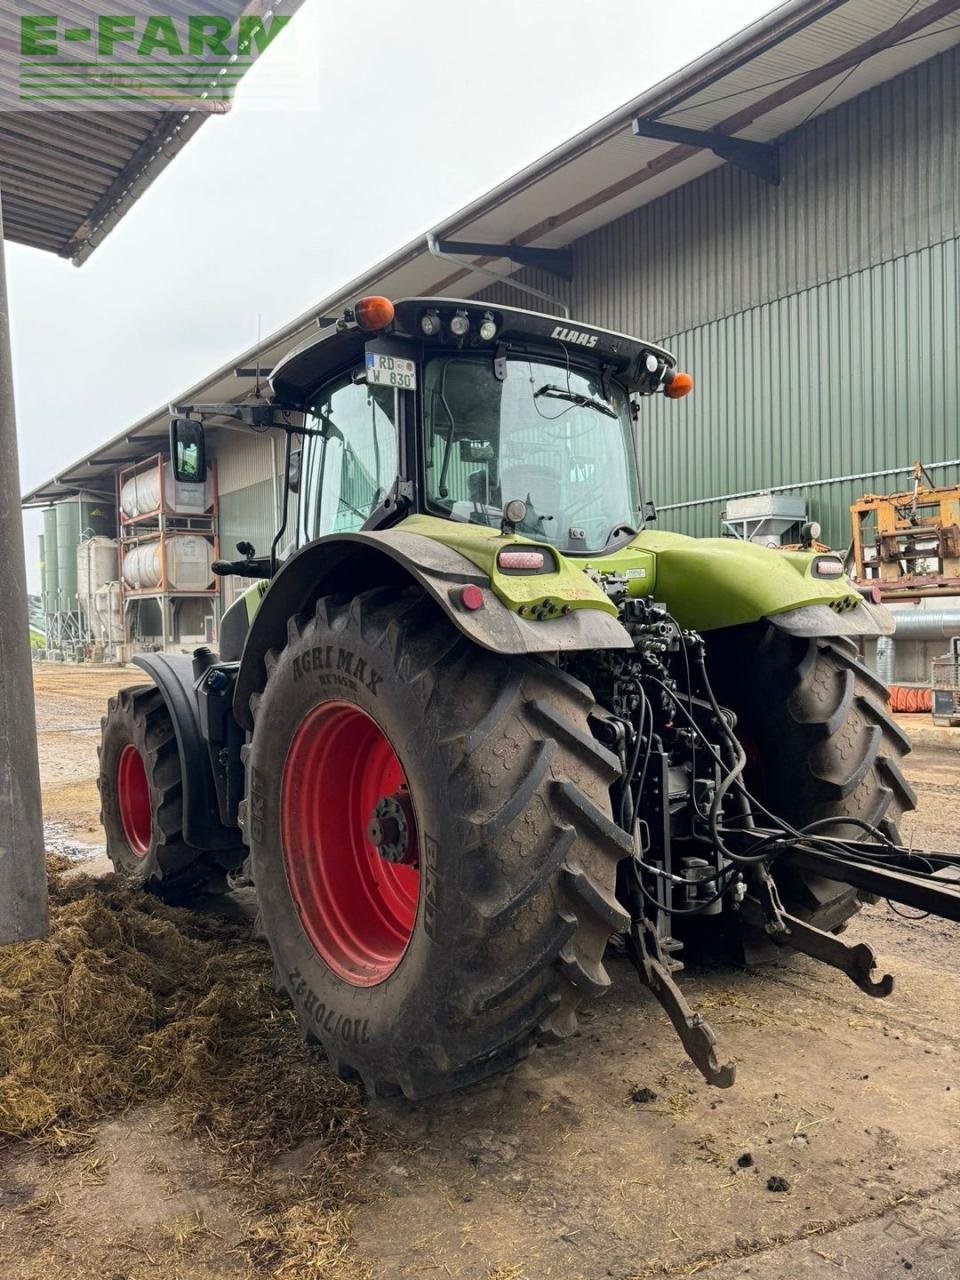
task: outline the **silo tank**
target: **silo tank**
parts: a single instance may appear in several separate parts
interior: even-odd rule
[[[43,601],[45,614],[57,613],[58,605],[58,553],[57,530],[57,515],[55,507],[47,507],[43,513],[44,534],[43,571]]]
[[[98,588],[106,583],[116,580],[118,572],[117,541],[106,537],[92,537],[80,543],[76,551],[78,594],[80,606],[91,622],[94,612],[94,599]]]
[[[116,509],[114,503],[93,495],[83,494],[78,499],[80,510],[79,518],[81,539],[85,540],[96,537],[105,538],[113,538],[116,534]]]
[[[165,542],[167,579],[165,589],[172,591],[201,591],[209,589],[213,584],[212,564],[213,560],[213,546],[207,539],[199,535],[182,534],[169,536]],[[161,544],[158,540],[141,544],[127,551],[123,559],[123,577],[129,587],[136,590],[160,590],[163,579],[163,559]]]
[[[124,638],[123,631],[122,600],[120,582],[114,581],[98,587],[95,593],[92,628],[97,639],[105,643],[116,645],[122,644]]]
[[[76,499],[69,499],[56,504],[56,526],[59,596],[56,611],[65,613],[74,612],[78,609],[76,562],[76,548],[79,542],[80,508]]]
[[[91,494],[81,494],[56,504],[57,569],[59,592],[58,612],[76,612],[79,608],[77,573],[77,548],[82,540],[94,535],[111,537],[115,532],[116,522],[115,508],[107,501]]]

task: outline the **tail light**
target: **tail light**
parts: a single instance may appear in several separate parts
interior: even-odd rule
[[[497,562],[498,568],[505,573],[522,574],[555,572],[556,563],[551,553],[545,549],[532,547],[506,547],[499,552]]]
[[[813,576],[821,578],[835,579],[844,576],[844,563],[838,556],[820,555],[814,559],[812,567]]]

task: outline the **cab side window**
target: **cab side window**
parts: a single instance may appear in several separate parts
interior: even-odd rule
[[[357,532],[388,493],[396,477],[398,468],[395,391],[385,387],[370,387],[346,377],[324,389],[308,415],[307,426],[324,432],[324,438],[310,437],[302,505],[305,535],[309,539],[333,532]]]

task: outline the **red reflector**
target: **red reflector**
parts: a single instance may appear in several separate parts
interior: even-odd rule
[[[537,550],[526,550],[504,549],[499,553],[498,562],[499,566],[504,569],[540,571],[544,568],[544,552]]]
[[[476,611],[482,608],[484,604],[484,599],[482,590],[478,586],[469,584],[462,587],[459,593],[459,600],[462,607],[469,611]]]

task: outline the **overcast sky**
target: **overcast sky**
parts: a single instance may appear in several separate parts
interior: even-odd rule
[[[259,314],[264,336],[433,224],[774,7],[769,0],[672,0],[667,6],[647,0],[412,0],[308,1],[243,83],[229,116],[209,120],[80,270],[51,254],[7,244],[22,488],[38,484],[255,342]],[[40,516],[26,515],[29,589],[39,591],[37,538]]]

